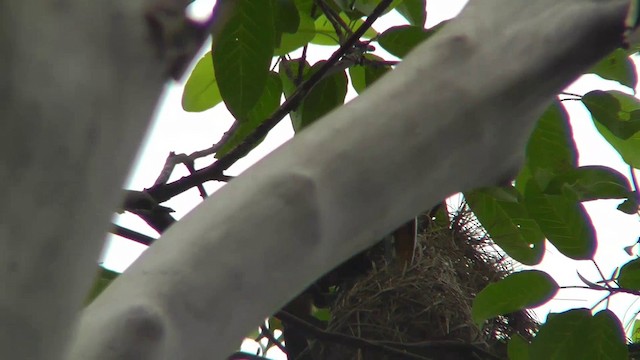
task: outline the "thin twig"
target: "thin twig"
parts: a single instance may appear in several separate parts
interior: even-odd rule
[[[275,316],[283,320],[293,324],[300,330],[309,334],[318,339],[337,343],[351,347],[360,347],[373,349],[384,353],[402,357],[406,359],[430,360],[430,358],[406,352],[395,348],[380,344],[361,338],[348,335],[340,334],[323,330],[295,316],[283,311],[279,311]]]
[[[286,354],[288,353],[286,348],[279,340],[275,338],[274,334],[266,326],[262,325],[260,328],[261,334],[265,337],[272,343],[277,346],[280,350]]]
[[[152,244],[156,239],[152,237],[145,235],[121,226],[114,223],[110,232],[113,234],[148,246]]]

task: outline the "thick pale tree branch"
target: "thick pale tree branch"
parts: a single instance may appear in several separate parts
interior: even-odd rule
[[[121,277],[117,280],[84,312],[69,359],[201,359],[222,358],[233,351],[247,331],[326,271],[366,247],[420,211],[433,206],[449,194],[479,186],[494,184],[513,176],[521,161],[524,145],[535,121],[561,89],[621,43],[627,0],[539,0],[535,1],[475,0],[454,21],[407,57],[404,62],[360,97],[322,119],[230,183],[171,228]]]

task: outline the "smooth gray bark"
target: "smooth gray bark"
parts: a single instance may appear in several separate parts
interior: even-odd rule
[[[445,29],[415,50],[399,67],[356,100],[334,112],[261,161],[176,224],[83,313],[68,355],[68,359],[217,359],[234,350],[246,332],[324,272],[368,246],[409,217],[457,191],[495,183],[514,174],[533,123],[561,88],[621,43],[627,0],[475,0]],[[0,61],[7,80],[0,82],[0,118],[4,123],[2,136],[0,251],[2,262],[0,301],[0,359],[59,359],[69,337],[68,331],[91,279],[102,240],[127,165],[161,87],[160,68],[148,46],[137,2],[0,1]]]
[[[147,42],[140,1],[64,1],[30,0],[26,1],[0,1],[0,120],[2,124],[0,134],[0,265],[0,359],[61,359],[72,332],[73,324],[82,308],[88,288],[96,273],[96,263],[113,210],[120,200],[120,189],[164,83],[161,66]]]

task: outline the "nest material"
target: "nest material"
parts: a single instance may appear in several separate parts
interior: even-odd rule
[[[317,355],[315,359],[349,360],[353,359],[376,360],[388,360],[416,358],[443,359],[472,359],[493,358],[489,354],[506,357],[505,340],[516,332],[529,340],[539,324],[525,310],[492,320],[480,330],[471,319],[471,307],[474,296],[487,285],[504,277],[513,270],[513,262],[509,261],[496,249],[484,230],[464,204],[455,214],[449,226],[440,226],[431,218],[421,219],[427,224],[426,229],[419,237],[413,262],[409,264],[386,263],[383,256],[372,255],[373,270],[350,284],[342,286],[331,309],[332,315],[327,331],[366,339],[374,344],[416,355],[416,357],[397,355],[382,350],[378,347],[365,347],[316,341],[310,350]]]

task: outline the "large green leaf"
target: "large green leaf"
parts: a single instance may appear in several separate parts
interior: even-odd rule
[[[240,122],[246,121],[247,115],[260,98],[267,80],[269,69],[276,44],[276,32],[274,22],[274,12],[272,1],[234,0],[230,2],[223,2],[218,6],[229,6],[226,10],[229,15],[212,42],[212,52],[214,69],[221,95],[227,107],[233,116]]]
[[[241,143],[277,109],[280,104],[280,100],[282,93],[282,83],[278,74],[272,71],[267,80],[264,91],[258,102],[249,113],[247,117],[247,121],[242,122],[230,138],[218,151],[214,157],[221,158]],[[257,146],[262,140],[253,145]]]
[[[587,94],[583,97],[583,102],[592,114],[594,124],[603,137],[619,152],[625,162],[636,168],[640,167],[640,132],[638,127],[640,126],[640,101],[634,97],[617,91],[601,92],[603,91],[594,91]]]
[[[559,102],[555,102],[547,108],[538,121],[531,135],[526,148],[526,161],[516,179],[515,186],[521,194],[525,195],[528,182],[533,178],[544,188],[551,179],[557,174],[574,169],[577,165],[577,151],[567,113]]]
[[[511,274],[505,278],[484,288],[474,299],[472,310],[472,318],[476,324],[481,325],[487,320],[494,317],[511,313],[516,311],[541,305],[551,299],[557,292],[559,288],[557,284],[547,273],[536,270],[526,270]]]
[[[383,0],[355,0],[353,3],[355,9],[359,11],[365,15],[370,15],[373,11],[379,4]],[[393,0],[389,6],[385,10],[383,14],[388,12],[392,10],[400,4],[401,4],[403,0]]]
[[[509,341],[507,349],[508,355],[509,360],[529,360],[530,358],[529,349],[530,345],[522,336],[518,334],[514,334]]]
[[[426,0],[405,0],[398,5],[395,9],[412,25],[420,27],[424,27],[426,20]]]
[[[637,74],[635,65],[627,53],[624,49],[616,49],[609,55],[594,66],[590,71],[605,79],[617,81],[623,85],[635,89],[637,82]]]
[[[275,49],[274,55],[279,55],[279,56],[287,54],[309,43],[314,37],[316,33],[314,21],[308,14],[300,12],[299,15],[299,26],[296,32],[291,34],[289,33],[283,33],[281,37],[279,47]]]
[[[296,112],[296,115],[291,115],[293,128],[297,132],[309,125],[330,111],[344,103],[348,85],[347,76],[345,71],[339,71],[334,74],[324,77],[308,94]],[[323,65],[324,60],[313,65],[308,74],[309,76],[319,69]]]
[[[519,200],[519,193],[514,187],[504,188],[497,188],[480,189],[464,194],[465,199],[480,222],[489,234],[492,240],[510,256],[521,263],[528,265],[534,265],[540,262],[544,253],[544,242],[545,238],[537,223],[529,216],[525,207]]]
[[[378,43],[388,52],[400,58],[402,58],[412,50],[416,46],[428,38],[436,32],[436,29],[430,30],[425,29],[419,26],[404,25],[389,28],[378,37]]]
[[[619,285],[624,288],[636,290],[640,290],[640,259],[635,259],[628,262],[620,268],[620,272],[618,277]]]
[[[362,93],[367,88],[384,75],[387,71],[391,70],[391,66],[385,65],[381,65],[374,63],[377,61],[381,62],[385,60],[373,54],[365,54],[364,57],[365,61],[363,65],[356,65],[349,68],[349,73],[351,80],[351,84],[358,94]]]
[[[572,169],[577,166],[577,149],[573,139],[573,135],[566,111],[562,105],[558,102],[554,102],[545,112],[538,121],[531,136],[526,148],[526,160],[528,168],[534,172],[538,169],[551,169],[553,173],[558,173]]]
[[[99,266],[94,282],[85,300],[85,305],[87,305],[100,295],[112,281],[120,275],[120,273]]]
[[[564,172],[552,178],[544,191],[545,194],[554,195],[559,195],[564,194],[565,196],[572,197],[580,201],[588,201],[602,199],[630,199],[635,202],[635,198],[633,191],[627,178],[616,170],[605,166],[584,166]]]
[[[605,92],[605,91],[596,90],[588,93],[583,96],[582,101],[591,113],[594,120],[605,126],[613,135],[623,140],[627,140],[640,131],[640,100],[630,95],[616,91]]]
[[[628,352],[625,343],[624,332],[618,318],[609,310],[604,310],[592,316],[589,309],[574,309],[566,312],[549,316],[546,323],[541,327],[530,348],[531,359],[559,360],[572,359],[596,359],[617,360],[628,359]]]
[[[549,195],[544,193],[536,181],[530,180],[526,185],[524,202],[529,215],[534,218],[547,238],[561,253],[575,260],[592,259],[596,248],[595,230],[587,212],[579,201],[573,198],[562,195]]]
[[[294,33],[298,30],[300,23],[300,17],[294,0],[273,0],[275,7],[275,19],[274,23],[277,31],[284,33]]]
[[[319,45],[332,45],[330,46],[340,45],[340,38],[332,24],[325,15],[322,15],[315,20],[316,36],[310,41],[313,43]],[[359,28],[365,22],[361,19],[352,20],[345,14],[341,12],[340,17],[349,27],[353,31]],[[376,31],[372,28],[370,28],[364,33],[363,38],[370,39],[378,35]]]
[[[212,60],[211,52],[207,52],[198,62],[189,77],[185,85],[182,97],[182,106],[185,111],[192,112],[200,112],[209,109],[213,107],[222,101],[215,77]]]

